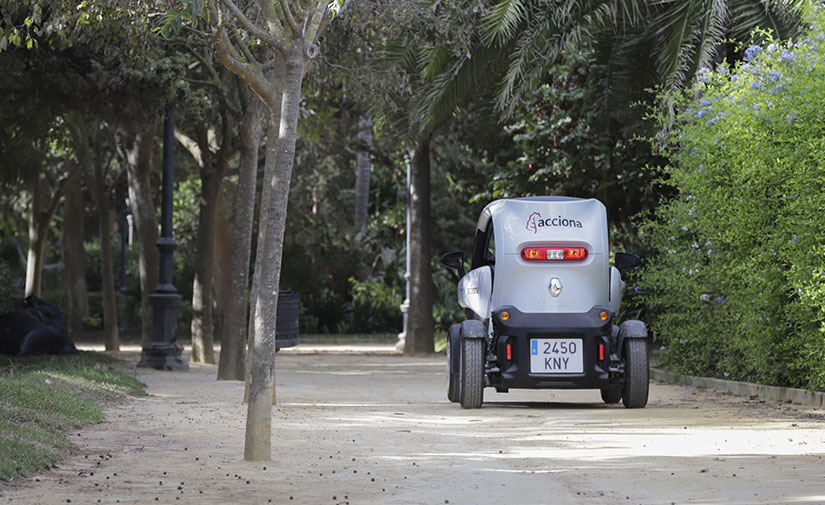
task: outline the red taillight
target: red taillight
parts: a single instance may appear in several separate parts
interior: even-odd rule
[[[605,348],[604,344],[600,344],[599,347],[599,360],[602,361],[605,359]]]
[[[522,258],[529,261],[578,261],[586,259],[588,254],[587,249],[582,247],[559,247],[534,246],[524,248],[521,253]]]
[[[512,351],[511,344],[507,344],[506,347],[507,360],[510,361],[512,360]]]

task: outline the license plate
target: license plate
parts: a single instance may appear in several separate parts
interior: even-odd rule
[[[562,374],[583,373],[583,352],[581,339],[531,339],[531,373]]]

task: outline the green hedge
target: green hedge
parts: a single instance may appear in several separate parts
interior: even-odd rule
[[[723,65],[715,71],[701,71],[695,86],[677,100],[675,122],[662,117],[670,127],[653,140],[670,162],[662,171],[663,180],[677,189],[679,197],[660,207],[641,228],[649,244],[658,251],[643,274],[647,301],[657,315],[652,327],[658,340],[664,344],[663,359],[677,372],[825,390],[825,170],[825,122],[821,111],[825,98],[825,24],[820,17],[806,38],[795,43],[764,42],[745,49],[745,60],[731,69]]]

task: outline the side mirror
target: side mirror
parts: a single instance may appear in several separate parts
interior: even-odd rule
[[[641,261],[639,257],[635,255],[629,253],[617,252],[614,258],[614,266],[621,272],[634,268],[640,265]]]
[[[464,255],[463,251],[452,251],[442,255],[441,259],[441,263],[445,266],[449,268],[457,269],[459,273],[460,277],[462,277],[465,275],[464,264]]]

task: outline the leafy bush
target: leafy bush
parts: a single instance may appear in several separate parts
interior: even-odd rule
[[[660,118],[669,128],[652,140],[670,163],[661,170],[664,181],[678,190],[678,197],[660,207],[641,227],[650,245],[659,251],[642,276],[648,303],[659,313],[652,326],[657,338],[667,346],[663,354],[666,363],[679,372],[825,390],[825,222],[822,218],[825,202],[825,125],[820,114],[825,92],[825,38],[822,32],[824,18],[819,18],[808,37],[796,43],[775,43],[768,36],[763,47],[755,45],[745,49],[745,60],[731,69],[724,64],[715,71],[700,70],[696,84],[677,100],[674,118]]]

